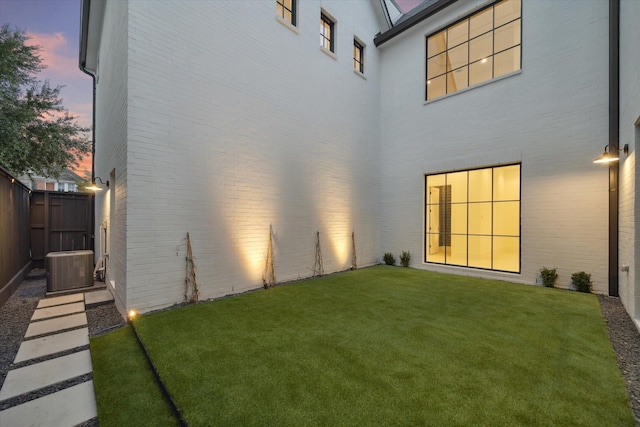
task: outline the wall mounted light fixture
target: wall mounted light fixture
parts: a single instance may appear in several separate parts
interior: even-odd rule
[[[609,144],[607,144],[604,149],[603,153],[595,159],[594,158],[593,163],[609,163],[614,162],[619,160],[619,153],[612,153],[611,150],[608,150]],[[622,149],[622,152],[626,155],[628,155],[629,149],[628,143],[627,145],[626,143]]]
[[[100,184],[105,185],[108,189],[109,187],[109,181],[103,182],[103,180],[99,177],[95,177],[91,184],[91,185],[86,187],[87,190],[96,191],[101,191],[104,189],[95,182],[97,181],[101,182],[100,183]]]

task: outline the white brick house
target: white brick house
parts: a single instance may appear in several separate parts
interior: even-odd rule
[[[313,274],[316,231],[320,231],[326,273],[350,268],[354,232],[359,267],[378,263],[385,252],[411,251],[412,267],[536,284],[541,266],[558,267],[560,287],[569,287],[571,272],[591,272],[596,293],[619,293],[629,312],[635,317],[635,245],[635,144],[638,139],[640,64],[635,49],[640,38],[635,20],[640,18],[639,2],[628,0],[531,1],[429,0],[403,16],[401,1],[365,0],[163,1],[159,2],[84,0],[80,66],[95,77],[95,175],[111,181],[110,189],[97,197],[97,223],[106,223],[109,252],[108,278],[120,310],[148,311],[182,301],[184,281],[184,237],[191,233],[201,298],[215,297],[261,287],[270,226],[274,233],[275,273],[279,282]],[[592,164],[619,125],[620,145],[629,144],[630,151],[611,167]],[[610,81],[610,20],[620,32],[620,78]],[[620,83],[619,122],[610,125],[610,86]],[[620,186],[609,182],[610,167],[614,177],[620,172]],[[613,209],[609,208],[611,194],[620,195]]]

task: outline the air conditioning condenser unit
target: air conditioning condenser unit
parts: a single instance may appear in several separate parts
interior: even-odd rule
[[[89,250],[50,252],[46,257],[47,291],[58,291],[93,286],[93,251]]]

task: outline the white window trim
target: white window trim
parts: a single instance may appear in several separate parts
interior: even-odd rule
[[[300,32],[298,28],[280,16],[276,14],[276,20],[281,24],[296,34],[300,34]]]
[[[424,101],[424,105],[430,104],[450,97],[458,95],[485,85],[489,84],[518,75],[522,73],[522,69],[519,69],[507,74],[488,80],[484,81],[468,87],[443,95],[439,97]]]
[[[354,43],[357,42],[362,48],[362,54],[361,61],[365,70],[367,69],[365,61],[367,56],[366,51],[366,44],[359,38],[355,35],[353,37]],[[354,72],[358,75],[366,80],[365,73],[366,72],[361,72],[358,70],[354,68]]]
[[[327,54],[337,60],[337,51],[338,47],[337,38],[337,26],[338,22],[336,18],[325,10],[324,8],[321,8],[321,17],[323,15],[330,20],[333,24],[332,38],[332,42],[334,47],[334,52],[320,45],[320,49]]]

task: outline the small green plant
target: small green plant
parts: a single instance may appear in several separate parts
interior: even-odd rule
[[[549,269],[543,266],[541,270],[540,271],[541,279],[542,277],[542,282],[545,287],[555,287],[555,283],[558,277],[557,270],[557,268],[555,268]]]
[[[586,293],[591,293],[592,287],[591,274],[590,274],[583,271],[575,273],[571,276],[572,283],[576,291]]]
[[[409,251],[403,251],[400,257],[400,262],[403,267],[409,267],[411,256]]]
[[[386,265],[395,265],[395,259],[392,253],[388,252],[384,254],[383,259],[383,260]]]

